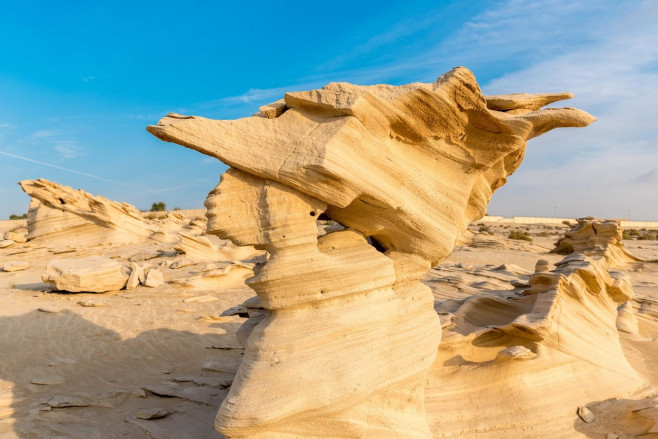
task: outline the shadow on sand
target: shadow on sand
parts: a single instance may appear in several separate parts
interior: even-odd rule
[[[211,349],[226,343],[227,337],[213,333],[199,334],[168,329],[149,330],[129,339],[122,339],[118,333],[92,323],[71,311],[52,313],[33,311],[22,315],[0,318],[0,439],[65,438],[176,438],[215,439],[223,437],[214,430],[214,417],[240,361],[241,349]],[[139,420],[136,416],[139,411],[150,408],[163,408],[171,413],[167,418],[156,420]],[[204,367],[208,363],[234,365],[220,372]],[[143,389],[152,387],[163,396],[172,391],[182,396],[163,398]],[[230,335],[235,328],[226,328]]]

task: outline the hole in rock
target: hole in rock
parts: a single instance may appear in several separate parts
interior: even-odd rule
[[[369,236],[367,239],[370,244],[379,252],[381,253],[385,253],[387,251],[385,247],[373,237]]]
[[[310,214],[311,218],[312,217],[316,216],[316,212],[315,211],[311,211]]]
[[[62,204],[66,204],[66,202],[61,198],[59,198],[60,203]]]

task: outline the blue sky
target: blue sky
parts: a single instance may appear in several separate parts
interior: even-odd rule
[[[20,180],[41,177],[146,209],[155,201],[165,201],[169,207],[198,208],[226,168],[215,160],[179,146],[158,141],[143,129],[171,111],[219,119],[243,117],[254,113],[260,105],[280,99],[285,91],[317,88],[335,80],[360,84],[430,82],[457,64],[473,70],[485,94],[571,91],[577,96],[567,104],[587,110],[600,120],[588,128],[559,130],[530,141],[524,164],[494,196],[488,212],[497,215],[588,216],[658,220],[658,31],[658,1],[531,0],[442,2],[422,1],[243,2],[123,2],[4,2],[0,21],[0,218],[26,212],[29,200],[16,184]]]

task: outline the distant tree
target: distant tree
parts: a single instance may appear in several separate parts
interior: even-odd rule
[[[150,212],[159,212],[166,211],[166,204],[163,202],[155,202],[157,203],[153,203],[150,209]]]
[[[27,219],[27,213],[21,215],[11,214],[9,217],[10,220],[14,220]]]
[[[178,211],[182,209],[179,207],[174,207],[173,210],[176,211]]]

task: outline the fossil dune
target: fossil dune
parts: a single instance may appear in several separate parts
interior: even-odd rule
[[[568,93],[483,96],[471,72],[459,66],[430,84],[358,86],[335,82],[315,91],[292,92],[246,119],[223,121],[171,114],[146,129],[157,137],[215,157],[231,166],[205,200],[207,220],[174,213],[146,219],[136,208],[41,179],[19,183],[32,200],[26,228],[6,231],[0,256],[0,351],[10,353],[0,364],[0,438],[83,437],[120,438],[306,438],[311,437],[462,438],[647,438],[657,434],[658,263],[658,241],[628,241],[618,221],[582,218],[573,225],[524,225],[528,241],[515,239],[513,225],[479,223],[493,194],[522,163],[527,141],[558,127],[584,127],[596,119],[580,109],[542,107],[572,96]]]

